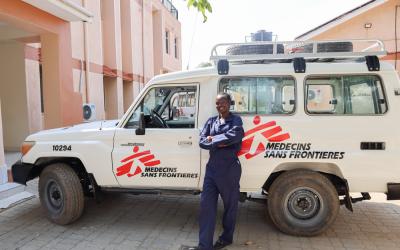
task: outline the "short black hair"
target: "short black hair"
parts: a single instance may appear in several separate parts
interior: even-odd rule
[[[231,95],[225,92],[221,92],[216,95],[226,99],[227,100],[230,105],[232,101]]]

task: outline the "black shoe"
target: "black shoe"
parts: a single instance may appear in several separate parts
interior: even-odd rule
[[[228,243],[221,240],[218,240],[214,245],[213,247],[214,249],[215,250],[223,249],[225,247],[232,244],[233,243]]]
[[[199,250],[200,248],[196,246],[188,246],[182,245],[180,249],[178,250]]]

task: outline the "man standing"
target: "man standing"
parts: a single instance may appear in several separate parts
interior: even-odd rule
[[[210,157],[207,164],[202,193],[201,198],[199,222],[200,226],[199,239],[199,246],[185,249],[199,249],[204,250],[221,249],[228,245],[232,244],[238,206],[240,191],[239,183],[241,175],[241,166],[237,154],[240,151],[242,139],[244,135],[242,119],[238,116],[230,113],[231,96],[226,93],[219,93],[216,99],[216,108],[219,115],[208,119],[200,135],[200,147],[210,151]],[[213,238],[215,229],[217,210],[218,195],[220,194],[224,205],[223,224],[223,233],[213,246]]]

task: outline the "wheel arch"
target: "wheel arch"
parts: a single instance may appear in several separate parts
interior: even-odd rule
[[[35,161],[34,166],[29,172],[27,181],[28,181],[40,176],[40,175],[44,169],[56,163],[64,163],[74,170],[77,175],[82,179],[87,178],[88,174],[86,168],[81,160],[77,157],[43,157],[39,158]]]
[[[338,165],[331,163],[306,162],[291,162],[289,163],[283,163],[278,165],[272,172],[268,178],[265,182],[262,187],[264,191],[268,192],[269,189],[274,181],[283,173],[288,171],[304,169],[305,170],[309,170],[321,173],[328,178],[335,187],[339,195],[345,195],[347,187],[347,182],[343,174]]]

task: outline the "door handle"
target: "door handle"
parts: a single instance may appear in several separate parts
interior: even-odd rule
[[[385,146],[385,142],[361,142],[360,147],[361,150],[385,150],[386,144]]]
[[[183,146],[187,145],[185,146],[191,146],[192,145],[192,141],[178,141],[178,145]]]

